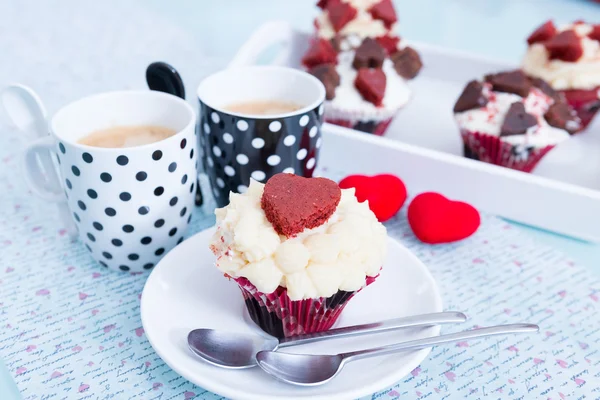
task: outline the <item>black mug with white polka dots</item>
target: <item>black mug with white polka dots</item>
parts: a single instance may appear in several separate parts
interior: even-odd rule
[[[321,129],[325,88],[317,78],[300,70],[276,66],[244,66],[226,69],[203,79],[197,90],[200,107],[198,134],[204,169],[208,176],[217,206],[222,207],[228,203],[230,192],[242,193],[247,189],[251,178],[264,183],[274,174],[285,172],[307,177],[311,177],[317,165],[321,142]],[[254,113],[243,110],[243,105],[264,103],[295,104],[294,111],[267,113]]]
[[[81,241],[102,266],[116,270],[137,272],[151,269],[169,250],[181,242],[190,220],[193,207],[198,163],[197,140],[195,134],[196,118],[193,108],[183,100],[170,94],[145,90],[102,93],[78,100],[60,109],[49,122],[50,134],[30,144],[25,151],[24,164],[25,177],[33,192],[48,200],[60,203],[65,201],[69,212],[64,226],[75,225]],[[171,130],[172,135],[161,140],[128,147],[97,147],[80,143],[81,139],[92,133],[111,127],[157,126]],[[39,159],[47,156],[48,152],[55,154],[62,187],[48,184],[47,171],[41,170]]]

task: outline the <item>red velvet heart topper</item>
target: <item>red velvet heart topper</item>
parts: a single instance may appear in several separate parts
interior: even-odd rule
[[[405,202],[407,195],[405,184],[398,177],[388,174],[383,174],[370,177],[362,175],[351,175],[341,180],[339,184],[341,189],[355,188],[355,195],[359,202],[363,202],[368,199],[370,208],[380,222],[386,221],[393,217],[399,210]]]
[[[290,237],[295,236],[306,228],[310,229],[320,226],[334,213],[341,198],[341,190],[334,181],[324,178],[306,178],[286,173],[279,173],[270,178],[265,185],[261,201],[261,206],[265,213],[266,217],[278,233]]]
[[[417,238],[423,242],[431,244],[454,242],[468,237],[475,233],[480,225],[480,216],[478,211],[472,206],[464,202],[454,201],[448,199],[440,194],[432,192],[427,192],[418,195],[413,199],[408,208],[408,221],[413,232]]]

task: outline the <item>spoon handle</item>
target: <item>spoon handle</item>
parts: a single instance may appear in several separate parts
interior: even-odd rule
[[[429,326],[440,324],[457,323],[464,322],[467,317],[462,312],[452,311],[418,315],[387,320],[380,322],[370,323],[332,329],[322,332],[300,335],[284,339],[280,339],[279,347],[283,347],[304,344],[326,339],[347,337],[381,332],[403,328]]]
[[[534,333],[539,331],[538,325],[526,323],[517,324],[501,325],[483,328],[449,334],[410,341],[387,346],[345,353],[339,355],[347,362],[353,360],[377,356],[390,354],[403,351],[422,349],[436,345],[485,337],[499,335],[523,333]]]

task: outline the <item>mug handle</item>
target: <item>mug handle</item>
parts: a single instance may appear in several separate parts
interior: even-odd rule
[[[152,90],[164,92],[181,98],[185,100],[185,89],[182,78],[176,69],[172,66],[164,62],[154,62],[147,67],[146,72],[146,81],[150,89]]]
[[[281,43],[282,48],[271,64],[274,65],[284,65],[290,56],[291,44],[294,35],[294,31],[291,25],[285,21],[270,21],[260,26],[241,47],[227,68],[251,65],[256,65],[260,57],[268,48]]]
[[[185,90],[182,78],[176,69],[168,63],[162,62],[154,62],[149,65],[146,70],[146,78],[147,84],[150,89],[167,93],[181,98],[185,100]],[[200,186],[200,181],[197,177],[196,187],[195,202],[196,206],[200,206],[204,203],[202,192]],[[202,162],[199,169],[203,169]],[[199,174],[204,172],[202,171],[198,171]],[[199,124],[195,127],[198,129]]]
[[[59,217],[63,223],[66,230],[71,238],[77,237],[77,229],[71,217],[67,202],[65,196],[62,192],[62,187],[58,181],[59,174],[56,170],[51,158],[56,144],[55,139],[51,136],[45,136],[34,141],[25,148],[22,160],[22,167],[24,174],[25,181],[33,192],[42,199],[52,202],[57,203],[59,211]]]

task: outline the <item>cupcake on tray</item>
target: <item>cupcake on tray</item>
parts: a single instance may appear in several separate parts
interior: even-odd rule
[[[341,190],[335,182],[325,178],[305,178],[284,173],[273,176],[264,185],[253,180],[245,194],[230,193],[230,205],[215,211],[217,218],[217,229],[209,246],[217,258],[216,265],[226,276],[238,283],[251,319],[266,332],[279,338],[327,330],[333,325],[349,300],[364,287],[372,283],[378,276],[386,253],[387,236],[385,227],[379,223],[366,202],[360,204],[354,195],[354,189]]]
[[[599,94],[600,86],[600,25],[591,25],[580,21],[557,28],[552,21],[547,21],[533,32],[527,39],[529,45],[521,67],[528,76],[544,79],[556,90],[563,95],[576,112],[581,120],[581,129],[585,128],[590,122],[600,106]]]
[[[454,116],[459,127],[464,144],[465,156],[482,161],[526,172],[531,172],[540,159],[556,145],[569,138],[571,134],[580,130],[581,123],[576,114],[560,94],[555,91],[543,79],[527,77],[521,70],[486,75],[482,81],[475,80],[468,83],[454,106]]]
[[[398,111],[410,101],[411,92],[406,82],[416,77],[422,66],[419,54],[412,48],[406,45],[395,32],[397,16],[391,0],[320,0],[318,6],[324,11],[315,19],[316,35],[302,61],[307,70],[321,80],[326,88],[325,121],[377,135],[382,135]]]

